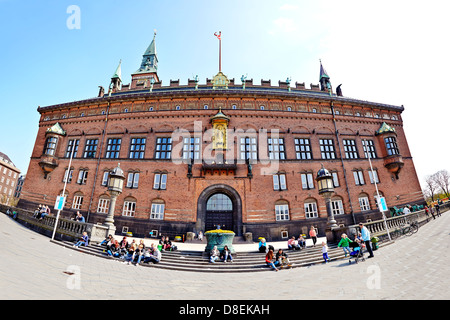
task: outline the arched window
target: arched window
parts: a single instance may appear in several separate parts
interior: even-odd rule
[[[136,199],[131,197],[127,197],[124,201],[122,214],[123,216],[134,217],[134,216],[136,209]]]
[[[334,215],[341,215],[345,213],[344,210],[343,202],[341,197],[337,196],[336,196],[331,199],[331,209]]]
[[[318,218],[317,202],[315,199],[311,198],[307,199],[306,199],[304,203],[305,216],[307,219],[312,218]]]
[[[287,201],[285,200],[278,200],[275,204],[275,215],[276,221],[283,221],[290,220],[289,213],[289,205]]]
[[[368,196],[366,193],[361,193],[358,197],[359,202],[362,213],[364,211],[369,211],[370,209],[369,197]]]
[[[164,218],[165,203],[164,200],[160,199],[156,199],[152,201],[151,208],[150,219],[163,220]]]
[[[83,202],[83,193],[80,192],[76,192],[74,195],[72,206],[72,209],[75,209],[80,210]]]
[[[220,193],[216,193],[209,198],[206,206],[208,211],[232,211],[233,209],[233,205],[231,200],[226,194]]]
[[[110,197],[107,195],[105,194],[100,196],[97,209],[97,213],[108,213],[109,209],[110,201]]]

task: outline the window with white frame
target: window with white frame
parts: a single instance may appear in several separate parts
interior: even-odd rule
[[[380,182],[378,176],[377,170],[370,170],[368,171],[371,184],[378,183]]]
[[[336,215],[340,215],[344,214],[344,210],[343,203],[341,199],[332,199],[331,202],[331,209],[333,214]]]
[[[80,169],[77,181],[78,184],[86,184],[87,179],[88,175],[88,170],[84,169]]]
[[[160,201],[155,201],[153,202],[152,203],[150,217],[150,219],[161,220],[165,219],[164,218],[164,212],[165,206],[164,202]]]
[[[245,160],[257,160],[257,138],[255,137],[241,137],[240,140],[240,159]]]
[[[354,173],[353,174],[356,186],[357,185],[364,185],[365,183],[364,179],[363,170],[356,170],[352,172]]]
[[[318,216],[317,204],[315,200],[313,201],[311,200],[304,203],[305,217],[305,218],[309,219],[310,218],[317,218]]]
[[[46,141],[46,143],[44,153],[51,156],[55,155],[57,142],[59,140],[55,137],[48,137]]]
[[[340,186],[339,181],[338,173],[336,172],[331,172],[333,179],[333,185],[335,188]]]
[[[279,201],[281,202],[275,204],[275,213],[276,221],[284,221],[289,220],[289,208],[288,203],[284,201],[283,202]]]
[[[154,180],[153,189],[160,190],[166,190],[167,178],[167,174],[165,173],[156,173],[154,177]]]
[[[97,213],[108,213],[109,209],[110,199],[105,196],[101,196],[103,197],[100,197],[97,210]]]
[[[269,159],[274,160],[282,160],[286,159],[285,153],[284,138],[268,138],[268,145]]]
[[[83,202],[83,195],[81,194],[75,194],[73,200],[72,208],[75,209],[80,210]]]
[[[136,209],[136,202],[135,200],[127,199],[124,202],[122,214],[124,216],[130,217],[134,217],[134,216]]]
[[[285,190],[287,189],[286,182],[286,177],[284,173],[280,173],[278,174],[274,174],[273,177],[273,186],[274,190],[279,190],[277,191]]]
[[[296,159],[303,160],[308,160],[312,159],[312,153],[310,143],[310,139],[306,138],[295,138],[294,141],[295,143]]]
[[[183,159],[200,159],[201,147],[201,142],[199,137],[193,137],[189,138],[184,138],[183,143]]]
[[[346,159],[357,159],[358,157],[357,149],[356,148],[356,144],[355,140],[349,139],[344,139],[343,142],[343,144],[345,156]]]
[[[332,139],[319,139],[320,148],[321,154],[321,158],[324,159],[335,159],[336,157],[334,145],[334,143]]]
[[[362,142],[364,154],[365,158],[368,158],[375,159],[376,157],[375,149],[373,140],[369,140],[363,139]]]
[[[79,145],[80,140],[78,139],[72,139],[68,141],[68,145],[66,151],[65,157],[69,159],[72,155],[73,158],[76,158]],[[73,151],[73,156],[72,153],[72,149]]]
[[[71,182],[73,177],[73,173],[74,169],[70,168],[72,169],[67,168],[69,169],[66,169],[64,174],[63,181],[64,182],[70,183]]]
[[[360,196],[359,198],[359,202],[361,210],[362,211],[368,211],[370,210],[370,206],[368,197],[366,196]]]
[[[302,189],[309,190],[314,189],[314,181],[313,174],[311,173],[302,173],[301,175]]]
[[[111,172],[107,171],[104,171],[102,180],[102,184],[100,185],[105,186],[109,185],[108,184],[109,174]]]
[[[126,187],[129,188],[134,188],[132,189],[138,188],[139,180],[139,172],[129,172],[128,175],[127,179],[127,183]]]

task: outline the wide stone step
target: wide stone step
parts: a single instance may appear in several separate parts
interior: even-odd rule
[[[162,252],[162,259],[160,263],[156,264],[150,264],[141,262],[140,266],[166,269],[171,270],[199,272],[248,272],[267,271],[272,270],[265,264],[265,254],[258,252],[238,252],[233,255],[233,263],[229,262],[225,263],[221,261],[214,263],[210,263],[208,255],[200,251],[183,251],[168,251]],[[284,250],[287,254],[293,268],[308,266],[323,263],[323,259],[320,246],[316,246],[297,251],[291,250]],[[124,259],[109,257],[106,253],[106,247],[95,244],[86,247],[74,248],[72,242],[64,241],[53,241],[54,243],[86,253],[100,257],[124,262]],[[328,250],[331,261],[345,258],[343,250],[335,245],[330,245]]]

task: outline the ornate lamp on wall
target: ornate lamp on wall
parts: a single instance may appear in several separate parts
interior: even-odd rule
[[[109,229],[108,233],[114,235],[115,232],[114,219],[115,206],[118,195],[122,194],[123,188],[123,183],[125,179],[124,173],[120,166],[120,162],[117,167],[110,172],[109,177],[107,189],[111,196],[110,204],[108,214],[106,218],[104,223]]]
[[[318,184],[318,189],[319,193],[325,200],[328,219],[328,226],[326,232],[328,241],[334,241],[333,229],[338,227],[332,211],[331,204],[331,198],[334,193],[334,189],[333,178],[332,174],[326,169],[324,168],[322,163],[322,168],[318,171],[317,175],[316,180]]]

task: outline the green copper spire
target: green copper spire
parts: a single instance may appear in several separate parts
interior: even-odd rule
[[[121,61],[120,59],[119,64],[115,72],[112,77],[112,79],[114,79],[119,78],[117,79],[121,80]]]
[[[153,39],[151,43],[145,52],[143,56],[142,62],[140,67],[135,73],[135,74],[140,73],[156,73],[157,71],[157,67],[158,61],[155,42],[156,33],[155,29]]]

